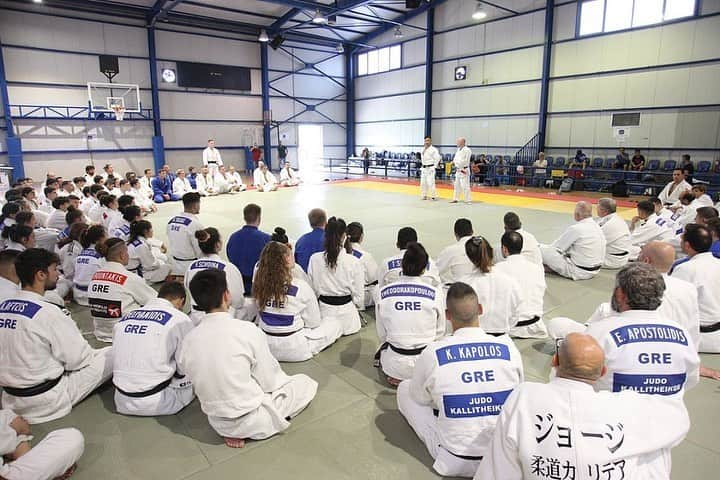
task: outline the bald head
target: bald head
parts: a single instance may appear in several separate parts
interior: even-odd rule
[[[570,333],[561,343],[557,353],[553,360],[553,364],[557,367],[557,377],[564,378],[593,384],[605,373],[604,358],[604,353],[602,349],[595,339],[591,336],[579,333]]]
[[[461,148],[465,146],[466,144],[466,138],[462,137],[460,137],[456,140],[456,144],[458,148]]]
[[[592,206],[589,202],[581,201],[576,204],[574,212],[575,221],[579,221],[583,219],[592,217]]]
[[[667,273],[670,269],[675,260],[675,249],[671,244],[659,241],[652,241],[642,247],[641,252],[638,258],[638,261],[649,264],[654,267],[656,271],[662,274]]]

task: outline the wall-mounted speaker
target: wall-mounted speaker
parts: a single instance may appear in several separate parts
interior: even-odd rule
[[[282,45],[285,40],[285,38],[281,35],[277,35],[272,38],[272,39],[269,44],[272,49],[276,50]]]

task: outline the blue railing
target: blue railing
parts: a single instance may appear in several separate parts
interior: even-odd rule
[[[16,104],[10,106],[11,117],[14,119],[50,119],[73,120],[115,120],[113,112],[92,112],[89,106],[47,105],[38,105]],[[152,109],[140,107],[139,112],[126,112],[124,116],[124,120],[152,120]]]

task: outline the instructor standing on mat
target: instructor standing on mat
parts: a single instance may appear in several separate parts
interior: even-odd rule
[[[214,178],[218,171],[219,166],[223,166],[223,162],[219,150],[215,148],[215,139],[209,139],[207,143],[207,148],[203,150],[203,166],[208,167],[210,175]]]
[[[450,203],[457,203],[460,196],[462,196],[465,203],[471,203],[470,186],[470,160],[472,152],[470,148],[466,146],[466,140],[463,136],[457,139],[457,147],[458,149],[453,158],[453,164],[456,170],[455,177],[453,199]]]
[[[436,147],[431,144],[431,136],[424,137],[424,148],[421,155],[421,181],[420,179],[422,200],[426,200],[429,194],[432,200],[436,200],[435,173],[440,161],[440,155]]]

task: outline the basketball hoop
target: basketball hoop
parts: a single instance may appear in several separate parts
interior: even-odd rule
[[[126,110],[124,106],[119,104],[116,104],[111,106],[112,110],[114,113],[115,119],[118,121],[123,121],[124,117],[125,111]]]

